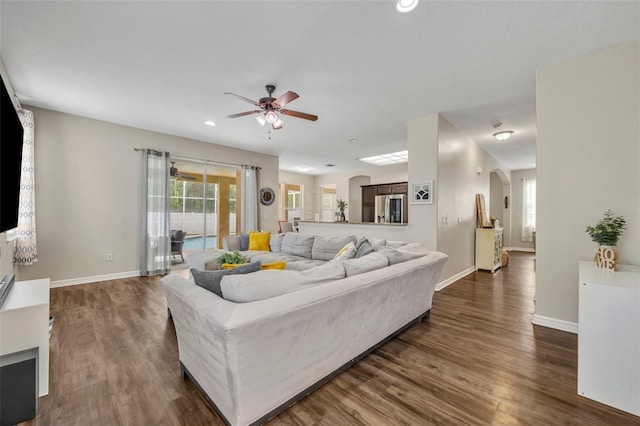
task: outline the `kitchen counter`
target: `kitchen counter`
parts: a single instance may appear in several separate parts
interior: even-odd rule
[[[354,235],[358,237],[362,237],[412,242],[416,241],[415,229],[412,230],[410,224],[388,223],[356,222],[341,221],[335,222],[303,221],[298,221],[298,232],[311,235],[334,236],[345,236]]]
[[[307,223],[312,224],[338,225],[356,225],[377,226],[375,227],[382,226],[402,227],[406,227],[409,225],[406,223],[386,223],[364,222],[337,221],[333,222],[311,221],[298,221],[299,224]]]

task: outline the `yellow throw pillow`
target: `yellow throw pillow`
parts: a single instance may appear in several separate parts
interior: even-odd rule
[[[270,251],[270,246],[269,244],[270,240],[271,232],[267,231],[263,232],[259,232],[249,231],[249,243],[248,250]]]
[[[231,269],[240,266],[245,265],[248,263],[236,264],[223,263],[221,266],[221,269]]]
[[[284,270],[286,267],[286,261],[274,261],[276,262],[267,263],[263,263],[261,264],[261,268],[262,270],[271,269],[280,269]]]
[[[354,242],[350,242],[342,248],[334,257],[333,259],[336,260],[341,260],[350,259],[354,257],[356,252],[357,252]]]

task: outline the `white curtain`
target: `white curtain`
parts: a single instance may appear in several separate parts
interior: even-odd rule
[[[242,168],[241,206],[242,204],[241,231],[244,232],[255,231],[259,230],[258,211],[258,167],[243,165]]]
[[[36,231],[35,216],[35,195],[34,162],[34,119],[32,111],[20,110],[19,115],[24,128],[24,132],[20,186],[18,220],[16,246],[14,254],[14,263],[21,265],[31,265],[37,261]]]
[[[522,218],[522,241],[533,241],[532,233],[536,228],[536,179],[523,179],[523,195]]]
[[[140,275],[144,276],[169,273],[171,266],[170,247],[169,168],[169,153],[147,149],[142,151],[142,163],[141,184],[142,190],[141,227],[141,242]]]

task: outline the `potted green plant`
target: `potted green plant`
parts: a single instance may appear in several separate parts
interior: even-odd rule
[[[611,210],[607,210],[603,218],[598,221],[595,226],[587,226],[586,231],[594,242],[598,243],[599,247],[597,251],[595,259],[598,267],[609,269],[615,269],[618,253],[616,247],[619,239],[626,227],[626,222],[623,216],[615,216]]]
[[[218,257],[216,261],[217,264],[221,269],[223,264],[231,264],[236,265],[248,263],[248,259],[237,250],[232,252],[224,252]]]
[[[344,212],[347,207],[348,207],[348,203],[342,199],[338,199],[337,202],[337,207],[340,213],[340,217],[341,221],[345,221],[346,219]]]

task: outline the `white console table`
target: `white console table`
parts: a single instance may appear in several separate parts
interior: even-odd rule
[[[585,397],[636,415],[640,417],[640,267],[624,265],[620,265],[617,272],[597,268],[594,262],[580,261],[579,266],[579,322],[578,345],[578,394]]]
[[[29,349],[38,348],[38,393],[40,397],[48,394],[49,380],[49,300],[50,280],[47,278],[35,280],[15,282],[5,302],[0,310],[0,356],[10,354]]]

